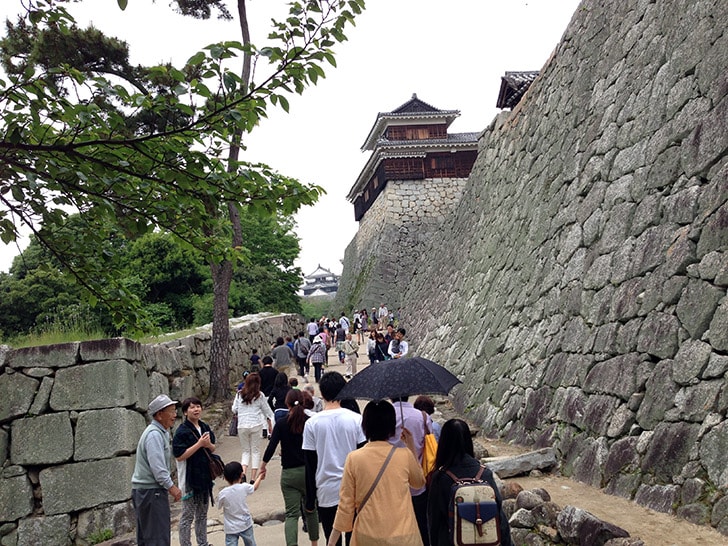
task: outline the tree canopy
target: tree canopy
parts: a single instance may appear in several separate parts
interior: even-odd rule
[[[138,326],[145,317],[139,297],[109,265],[118,250],[111,242],[116,229],[132,240],[160,229],[202,253],[207,264],[247,259],[246,248],[230,245],[230,219],[218,211],[235,202],[255,215],[292,214],[301,206],[314,203],[323,189],[277,173],[270,165],[221,158],[234,141],[233,135],[250,133],[271,106],[288,110],[288,94],[299,93],[325,75],[324,65],[336,66],[332,46],[346,39],[344,29],[363,8],[363,0],[314,0],[290,3],[289,15],[284,22],[274,22],[266,47],[232,41],[206,46],[181,66],[131,67],[126,44],[91,29],[79,29],[61,0],[31,0],[21,18],[6,23],[6,35],[0,42],[1,62],[6,74],[0,81],[0,240],[7,244],[17,239],[20,227],[25,225],[59,265],[72,275],[91,304],[102,302],[110,309],[115,325]],[[177,0],[178,9],[194,14],[215,8],[224,17],[224,4],[214,1]],[[258,73],[251,73],[249,85],[230,65],[242,54],[253,56]],[[69,215],[78,212],[80,221],[70,229]]]
[[[114,237],[115,252],[109,266],[114,268],[121,284],[138,298],[153,327],[163,331],[171,331],[212,322],[212,283],[210,269],[203,254],[167,233],[153,232],[130,240],[117,233]],[[84,304],[81,290],[44,246],[34,238],[25,251],[15,258],[9,274],[0,274],[0,339],[6,339],[54,327],[66,327],[71,316],[73,325],[111,336],[121,335],[102,306],[93,310]],[[236,270],[232,281],[228,312],[232,317],[265,311],[284,312],[301,312],[300,301],[296,295],[301,271],[293,264],[298,252],[298,240],[288,219],[278,220],[272,216],[256,217],[243,211],[242,219],[248,242],[246,265]],[[71,221],[78,220],[78,215],[70,217]]]

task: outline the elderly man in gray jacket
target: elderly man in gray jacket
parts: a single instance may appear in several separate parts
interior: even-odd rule
[[[132,478],[132,500],[136,514],[137,540],[138,546],[169,546],[171,542],[171,533],[170,510],[168,495],[172,496],[175,502],[181,499],[181,491],[173,482],[171,475],[173,458],[169,431],[173,425],[177,415],[176,410],[177,401],[171,400],[168,395],[161,394],[151,401],[148,407],[148,413],[153,416],[152,421],[143,432],[138,443],[135,466]]]

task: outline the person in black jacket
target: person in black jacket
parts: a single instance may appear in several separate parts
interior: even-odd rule
[[[480,462],[474,458],[474,451],[471,433],[467,423],[459,419],[450,419],[442,427],[435,463],[436,470],[432,473],[428,493],[427,517],[431,546],[452,546],[453,542],[449,534],[448,523],[448,513],[453,481],[445,472],[449,471],[459,478],[475,477],[481,467]],[[489,469],[485,467],[482,477],[495,490],[500,519],[501,546],[512,546],[508,521],[502,509],[502,499],[492,473]]]
[[[303,431],[305,423],[308,418],[304,410],[304,392],[293,389],[286,394],[285,402],[289,412],[277,419],[270,441],[263,456],[263,461],[261,465],[261,472],[263,472],[275,453],[279,443],[281,447],[281,464],[282,468],[280,484],[285,504],[285,519],[284,532],[287,546],[295,546],[298,542],[298,531],[297,526],[298,518],[303,514],[310,542],[319,541],[319,523],[316,511],[306,512],[301,507],[305,500],[306,491],[304,457],[302,447]]]
[[[175,432],[172,444],[173,454],[176,459],[179,483],[182,490],[182,511],[179,521],[179,540],[181,546],[191,546],[191,527],[194,520],[196,540],[199,546],[207,545],[207,517],[208,507],[212,499],[213,480],[210,473],[208,456],[205,451],[213,452],[215,448],[215,434],[206,423],[200,420],[202,409],[202,403],[197,397],[189,397],[182,402],[182,409],[185,419]]]

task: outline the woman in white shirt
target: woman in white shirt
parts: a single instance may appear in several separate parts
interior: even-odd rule
[[[261,456],[262,429],[267,426],[268,434],[272,432],[274,416],[265,396],[260,391],[261,382],[259,373],[251,373],[246,377],[244,387],[237,392],[232,408],[233,412],[237,413],[238,419],[238,437],[242,448],[241,463],[244,474],[248,477],[248,467],[252,468],[248,479],[254,482],[257,477]]]

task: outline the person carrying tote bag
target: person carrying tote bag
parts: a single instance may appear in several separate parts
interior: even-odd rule
[[[335,546],[342,533],[351,532],[351,546],[422,546],[422,541],[411,502],[401,502],[409,496],[410,487],[421,488],[425,482],[421,467],[414,455],[414,445],[411,434],[405,429],[402,435],[407,448],[392,446],[388,441],[396,431],[396,419],[394,407],[387,401],[372,401],[365,407],[362,418],[362,428],[368,440],[365,446],[350,453],[346,460],[340,491],[340,498],[328,546]]]

